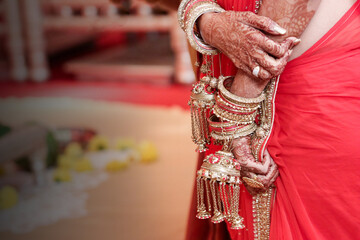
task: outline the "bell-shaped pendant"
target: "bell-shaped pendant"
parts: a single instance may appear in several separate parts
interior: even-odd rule
[[[224,221],[225,217],[220,211],[216,210],[215,209],[213,217],[211,217],[211,222],[215,223],[219,223],[223,221]]]
[[[233,217],[232,217],[230,221],[229,220],[230,224],[230,228],[233,229],[237,230],[239,229],[243,229],[245,227],[243,223],[243,218],[238,215]]]
[[[211,214],[206,210],[205,206],[201,206],[196,216],[199,219],[207,219],[211,217]]]

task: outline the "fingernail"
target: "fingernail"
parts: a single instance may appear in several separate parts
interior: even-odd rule
[[[294,40],[295,45],[296,44],[301,42],[301,39],[297,38],[298,39]]]
[[[286,29],[285,29],[281,27],[277,24],[274,24],[273,28],[273,32],[274,31],[280,34],[285,34],[286,33]]]

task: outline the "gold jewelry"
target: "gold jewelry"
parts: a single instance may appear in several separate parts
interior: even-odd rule
[[[257,126],[255,123],[254,123],[247,125],[241,125],[235,124],[231,122],[221,122],[217,121],[216,116],[217,115],[211,115],[208,119],[209,124],[211,131],[211,137],[216,140],[229,140],[234,139],[240,137],[246,136],[252,133],[256,130]]]
[[[229,77],[221,77],[223,78],[219,78],[218,88],[221,94],[228,100],[236,104],[247,104],[260,103],[265,99],[265,95],[263,91],[258,97],[252,98],[248,98],[240,97],[234,94],[233,94],[229,91],[228,91],[224,85],[225,84],[224,82],[229,79],[230,81]]]
[[[260,106],[259,104],[255,104],[253,108],[253,106],[246,105],[242,106],[231,103],[230,103],[224,99],[223,98],[219,92],[216,97],[216,101],[218,104],[222,106],[222,108],[226,108],[230,109],[235,112],[242,113],[246,113],[254,111],[258,110]]]
[[[217,151],[216,153],[208,155],[204,160],[200,170],[197,171],[197,192],[198,212],[197,217],[201,219],[209,218],[211,210],[213,210],[211,221],[214,223],[218,223],[227,219],[233,229],[244,229],[243,218],[238,215],[240,187],[240,165],[234,158],[233,154],[227,151]],[[206,207],[204,186],[210,186],[211,194],[207,193],[208,202]],[[211,197],[212,201],[208,201]]]
[[[258,111],[254,111],[253,113],[245,114],[238,114],[229,112],[224,110],[217,105],[215,105],[213,109],[214,114],[218,117],[225,121],[227,121],[244,125],[250,124],[255,122],[255,119],[258,114]]]
[[[253,178],[243,177],[242,180],[248,185],[253,188],[262,189],[264,188],[264,186],[261,182],[257,181],[257,177],[255,175]]]
[[[206,157],[200,169],[197,173],[197,217],[201,219],[211,218],[211,222],[218,223],[225,219],[229,222],[232,229],[244,229],[243,218],[239,215],[240,175],[240,165],[231,152],[231,140],[239,133],[243,134],[246,129],[251,129],[251,146],[254,156],[259,160],[267,141],[271,128],[273,117],[273,106],[274,94],[268,94],[274,92],[274,86],[270,84],[259,97],[249,99],[239,97],[230,93],[226,88],[225,78],[221,76],[222,82],[213,77],[208,76],[200,80],[197,87],[193,90],[190,102],[192,113],[192,121],[197,123],[197,136],[211,136],[215,141],[222,142],[223,149]],[[202,3],[192,4],[198,0],[183,0],[178,12],[180,26],[185,30],[191,46],[201,53],[206,54],[216,54],[217,50],[206,44],[196,33],[195,24],[198,17],[205,12],[211,11],[217,6],[212,6]],[[253,197],[254,235],[254,240],[267,240],[269,236],[272,187],[270,189]],[[218,97],[216,111],[221,122],[211,123],[205,120],[210,111],[214,109],[216,88],[218,86]],[[255,179],[243,177],[244,182],[255,187],[264,188],[263,184]],[[209,75],[209,66],[202,65],[200,71]],[[204,134],[210,125],[216,125],[211,134]],[[255,13],[259,10],[261,0],[256,0]],[[234,117],[224,112],[245,116]],[[228,118],[233,121],[228,121],[220,116]],[[213,89],[211,93],[205,89]],[[207,141],[211,139],[201,137]],[[256,133],[252,134],[254,128]],[[187,8],[192,8],[189,12]]]
[[[182,29],[185,30],[184,17],[185,12],[186,8],[186,7],[191,0],[182,0],[179,6],[177,14],[179,24]]]
[[[217,88],[218,82],[218,78],[206,76],[201,79],[199,80],[205,83],[206,84],[210,85],[210,87],[215,88],[213,89]]]
[[[255,3],[255,8],[254,12],[257,14],[262,3],[262,0],[256,0]]]
[[[193,87],[190,98],[189,103],[188,103],[190,107],[191,111],[192,135],[192,139],[194,143],[198,145],[197,151],[202,152],[207,150],[206,144],[207,146],[210,142],[210,137],[209,128],[207,120],[208,113],[213,106],[215,101],[214,94],[214,90],[208,85],[201,81],[199,81],[193,85]]]
[[[258,109],[259,109],[261,105],[261,101],[263,100],[264,96],[263,94],[256,98],[245,98],[239,97],[229,92],[225,86],[225,80],[228,84],[227,79],[233,78],[230,76],[226,77],[219,77],[218,87],[219,91],[216,97],[216,103],[213,109],[214,114],[225,121],[228,121],[244,125],[251,124],[255,122],[255,120],[259,113]]]
[[[208,55],[214,55],[219,53],[219,51],[215,48],[207,44],[196,34],[194,30],[195,28],[195,24],[198,18],[203,14],[209,12],[224,12],[225,10],[223,9],[217,4],[213,2],[209,1],[202,1],[204,2],[199,2],[197,3],[190,9],[185,21],[185,32],[189,41],[190,45],[197,51],[203,54]]]
[[[256,130],[257,126],[255,123],[254,124],[250,124],[237,131],[233,133],[220,133],[213,131],[211,133],[211,137],[216,140],[229,140],[241,137],[247,136],[251,134]]]

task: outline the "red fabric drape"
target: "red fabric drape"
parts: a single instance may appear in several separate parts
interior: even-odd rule
[[[279,166],[280,176],[276,182],[277,188],[276,200],[272,214],[271,239],[277,240],[284,239],[314,239],[319,240],[340,239],[345,240],[360,239],[360,143],[360,1],[357,1],[329,32],[312,47],[300,57],[289,62],[280,79],[276,100],[276,113],[273,133],[269,141],[268,148],[271,155]]]

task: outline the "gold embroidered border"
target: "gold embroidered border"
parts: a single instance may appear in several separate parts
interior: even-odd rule
[[[266,192],[262,193],[259,194],[253,197],[253,217],[254,235],[254,240],[267,240],[269,239],[270,231],[270,222],[271,204],[271,200],[273,193],[273,189],[271,186]]]

